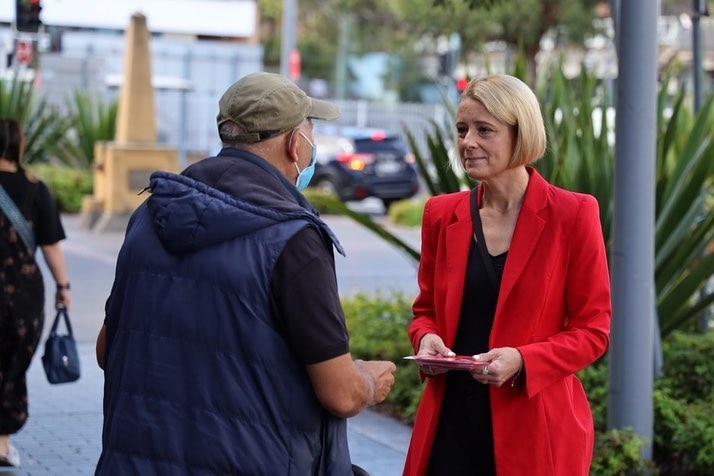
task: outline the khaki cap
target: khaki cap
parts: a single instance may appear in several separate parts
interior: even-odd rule
[[[307,118],[326,120],[334,120],[340,116],[340,110],[336,105],[307,96],[295,83],[282,75],[264,72],[258,72],[243,77],[228,88],[219,101],[218,126],[227,121],[232,121],[243,129],[246,133],[238,137],[238,142],[251,143],[258,142],[283,133],[295,128]]]

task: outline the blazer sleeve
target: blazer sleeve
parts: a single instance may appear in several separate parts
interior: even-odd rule
[[[591,195],[583,195],[573,225],[573,234],[567,249],[567,269],[564,281],[565,316],[562,330],[541,341],[517,347],[523,356],[526,373],[526,389],[529,398],[557,381],[581,370],[595,361],[608,349],[611,313],[610,281],[606,254],[597,201]]]

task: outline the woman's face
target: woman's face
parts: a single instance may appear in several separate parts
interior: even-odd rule
[[[482,181],[494,177],[509,168],[514,145],[513,128],[491,115],[480,101],[466,98],[459,103],[456,115],[457,145],[461,163],[468,175],[475,180]]]

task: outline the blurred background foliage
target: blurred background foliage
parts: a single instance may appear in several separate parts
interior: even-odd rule
[[[657,113],[657,123],[655,273],[657,309],[662,336],[678,329],[694,329],[699,314],[714,303],[714,292],[706,287],[714,272],[714,216],[712,212],[714,184],[714,96],[710,96],[696,114],[686,105],[686,89],[670,96],[666,75],[660,85]],[[598,199],[608,255],[611,251],[614,171],[614,110],[597,79],[583,68],[576,79],[568,79],[560,67],[543,74],[536,87],[549,136],[549,145],[545,156],[534,165],[552,184],[568,189],[592,194]],[[430,195],[453,192],[473,185],[461,174],[455,172],[450,165],[453,158],[453,112],[450,124],[434,124],[434,130],[427,136],[428,153],[419,152],[412,134],[405,130]]]
[[[403,91],[410,89],[407,83],[421,81],[414,71],[425,56],[443,48],[443,40],[456,33],[461,38],[457,61],[466,64],[474,62],[474,58],[483,52],[489,42],[498,42],[506,45],[510,51],[523,50],[526,68],[525,75],[530,85],[537,76],[536,61],[542,42],[546,37],[559,52],[571,46],[581,46],[586,39],[598,33],[606,33],[607,25],[596,20],[609,17],[611,0],[521,0],[517,2],[501,0],[300,0],[298,15],[298,48],[302,53],[302,72],[306,77],[324,79],[334,85],[336,70],[335,60],[340,54],[357,55],[379,51],[399,56],[406,70],[401,77]],[[265,47],[265,63],[267,69],[277,70],[280,62],[280,43],[283,0],[262,0],[260,4],[261,16],[261,42]],[[661,0],[662,14],[669,15],[691,12],[692,0]],[[341,34],[348,36],[343,40],[347,51],[341,52]]]
[[[93,147],[96,140],[110,140],[114,138],[116,119],[117,99],[108,104],[83,92],[77,91],[67,99],[67,106],[64,111],[48,105],[47,101],[36,92],[32,83],[16,77],[8,81],[0,81],[0,117],[15,118],[22,124],[25,136],[25,144],[23,163],[29,165],[44,163],[69,167],[87,171],[91,170],[93,159]]]

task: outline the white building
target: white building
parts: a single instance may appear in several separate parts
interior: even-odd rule
[[[15,0],[0,0],[0,44],[5,50],[4,57],[10,59],[17,40],[33,42],[42,55],[36,72],[18,63],[16,58],[0,63],[0,72],[13,73],[18,70],[34,75],[37,88],[50,103],[63,108],[74,91],[79,90],[109,99],[116,97],[122,78],[125,40],[123,35],[133,14],[139,12],[145,16],[151,35],[152,73],[155,91],[157,129],[160,142],[179,148],[182,159],[191,154],[202,154],[215,148],[218,143],[215,121],[218,99],[225,89],[242,75],[263,69],[263,50],[258,38],[259,10],[256,0],[42,0],[41,18],[43,26],[37,35],[14,31]]]

